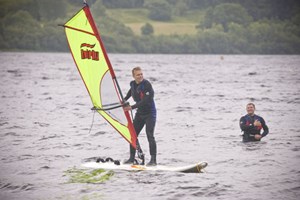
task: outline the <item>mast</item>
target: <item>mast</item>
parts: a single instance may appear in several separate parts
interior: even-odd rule
[[[129,112],[121,108],[124,101],[124,97],[121,91],[121,89],[101,38],[97,28],[86,0],[83,0],[84,7],[68,21],[64,25],[65,31],[70,49],[76,66],[85,85],[96,111],[114,128],[135,148],[141,153],[140,145],[137,145],[137,136],[132,121],[132,119]],[[111,98],[102,98],[101,91],[106,91],[101,88],[102,81],[105,76],[110,80],[108,86],[109,86],[108,91],[116,91]],[[93,52],[97,52],[97,59],[83,56],[82,51]],[[114,111],[118,115],[112,115]]]
[[[107,54],[106,50],[102,41],[100,35],[92,17],[92,15],[89,9],[89,7],[86,1],[87,0],[83,0],[85,5],[87,6],[87,10],[86,8],[85,11],[87,15],[87,17],[91,25],[96,37],[100,44],[102,49],[103,49],[103,54],[108,66],[110,73],[115,84],[117,88],[118,92],[120,96],[120,103],[122,104],[124,101],[124,97],[121,90],[120,86],[118,82],[112,66]],[[144,164],[145,158],[144,154],[139,143],[138,139],[136,137],[136,145],[137,153],[138,157],[142,160],[142,165]],[[126,117],[130,119],[127,120],[131,120],[128,111]],[[132,119],[132,115],[131,113],[131,117]]]

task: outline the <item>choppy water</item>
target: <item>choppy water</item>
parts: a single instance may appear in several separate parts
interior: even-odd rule
[[[177,166],[206,160],[209,164],[204,174],[190,174],[158,172],[128,172],[118,171],[108,180],[99,184],[77,183],[68,183],[69,177],[64,174],[67,170],[80,167],[82,159],[94,156],[107,156],[117,159],[128,159],[128,145],[99,115],[95,115],[93,130],[89,133],[93,117],[90,99],[74,64],[70,54],[40,53],[0,53],[0,75],[1,79],[0,92],[0,200],[23,199],[184,199],[299,199],[300,193],[300,56],[243,56],[226,55],[223,60],[217,55],[109,55],[124,94],[128,89],[131,78],[131,67],[139,65],[144,69],[144,76],[151,81],[155,90],[155,97],[158,110],[158,119],[155,133],[158,147],[158,163]],[[257,109],[256,113],[264,117],[271,133],[260,143],[242,143],[238,120],[245,112],[245,105],[250,101],[255,102]],[[148,144],[144,132],[139,138],[149,160]]]

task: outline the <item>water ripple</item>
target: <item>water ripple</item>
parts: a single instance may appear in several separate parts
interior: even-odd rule
[[[145,199],[180,199],[242,199],[246,200],[267,199],[298,199],[299,191],[300,126],[299,122],[300,112],[299,108],[300,56],[225,55],[222,61],[219,55],[142,55],[114,54],[108,55],[116,72],[121,90],[127,93],[131,79],[131,66],[139,65],[143,68],[144,77],[151,81],[153,85],[158,113],[155,135],[158,153],[157,158],[159,164],[170,166],[180,166],[202,161],[210,163],[205,173],[195,174],[152,172],[133,172],[117,171],[112,179],[99,185],[87,184],[64,184],[64,171],[74,166],[80,166],[82,158],[101,155],[124,159],[129,157],[128,143],[96,112],[93,127],[89,134],[94,113],[89,110],[92,104],[85,87],[69,53],[10,53],[0,52],[0,75],[4,83],[0,85],[0,97],[1,101],[0,112],[0,161],[0,198],[9,199],[80,199],[93,198],[92,194],[101,199],[118,199],[122,198]],[[258,114],[264,117],[270,129],[270,133],[261,142],[245,144],[241,142],[241,132],[239,126],[239,118],[246,113],[245,106],[250,100],[256,104]],[[150,156],[147,137],[143,128],[139,138],[148,163]]]

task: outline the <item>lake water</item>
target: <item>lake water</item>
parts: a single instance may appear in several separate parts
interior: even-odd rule
[[[124,94],[128,91],[131,78],[131,67],[142,66],[144,73],[144,77],[152,82],[155,92],[155,99],[158,111],[158,117],[155,133],[158,149],[158,164],[178,166],[204,161],[210,163],[203,174],[188,174],[168,172],[136,172],[114,171],[114,175],[104,182],[96,184],[86,183],[70,183],[70,175],[66,172],[71,169],[81,169],[81,163],[83,159],[95,156],[106,157],[123,160],[128,158],[129,150],[127,142],[108,125],[100,115],[96,114],[93,119],[92,105],[89,96],[69,53],[1,53],[0,54],[0,75],[1,79],[0,92],[0,200],[27,199],[141,199],[147,200],[158,199],[236,199],[240,200],[273,199],[297,200],[300,194],[300,56],[224,55],[222,60],[221,55],[135,55],[115,54],[109,55]],[[250,101],[256,104],[256,113],[264,118],[271,131],[260,143],[242,143],[239,122],[240,117],[246,113],[245,106]],[[150,156],[147,139],[143,130],[139,137],[148,162]],[[93,126],[89,134],[92,122]]]

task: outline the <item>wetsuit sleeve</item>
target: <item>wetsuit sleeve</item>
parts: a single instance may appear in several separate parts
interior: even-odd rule
[[[136,105],[130,106],[133,108],[131,109],[139,108],[151,102],[152,101],[154,97],[154,93],[151,83],[147,81],[145,84],[144,89],[144,96],[142,100],[135,104]]]
[[[256,129],[255,128],[253,124],[249,124],[251,125],[246,124],[246,120],[245,117],[241,117],[240,122],[240,127],[243,132],[248,131]]]
[[[263,118],[260,120],[262,120],[261,125],[262,123],[262,127],[264,131],[261,136],[264,137],[269,133],[269,129],[265,122]]]
[[[128,90],[130,91],[128,91],[126,96],[124,98],[126,102],[131,96],[131,89]]]

